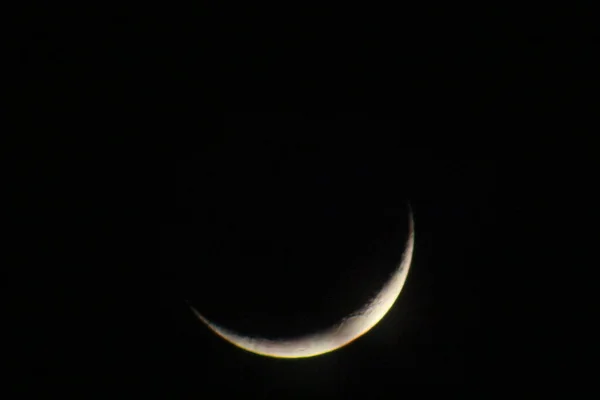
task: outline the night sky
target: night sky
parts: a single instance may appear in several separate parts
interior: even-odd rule
[[[81,8],[22,14],[18,33],[9,109],[20,144],[7,157],[8,238],[4,245],[8,268],[2,269],[3,358],[20,389],[88,397],[106,388],[111,397],[144,398],[349,398],[362,392],[369,398],[402,395],[401,388],[414,384],[494,384],[548,381],[572,356],[585,331],[571,318],[594,301],[577,299],[596,292],[581,288],[588,280],[568,268],[598,264],[581,250],[592,246],[591,196],[598,157],[584,102],[574,89],[590,90],[592,80],[583,79],[592,58],[585,44],[533,37],[471,35],[458,41],[448,37],[456,21],[439,12],[400,24],[392,14],[361,15],[362,24],[342,18],[343,29],[333,29],[324,15],[308,37],[297,30],[307,25],[284,10],[273,31],[240,12],[218,21],[208,12],[151,10],[102,13]],[[192,314],[189,303],[210,318],[244,333],[285,338],[323,328],[356,309],[375,291],[399,261],[407,233],[407,208],[410,203],[415,220],[415,249],[407,282],[392,309],[370,332],[341,349],[315,358],[297,360],[271,359],[246,352],[217,337]],[[474,27],[482,29],[490,24],[477,20]]]

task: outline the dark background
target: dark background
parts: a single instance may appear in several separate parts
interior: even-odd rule
[[[406,385],[439,383],[501,385],[547,382],[567,367],[579,366],[589,352],[576,349],[588,331],[575,315],[593,315],[594,296],[584,272],[593,270],[595,258],[584,253],[593,246],[593,173],[597,168],[593,121],[585,116],[595,105],[593,55],[587,41],[541,35],[528,17],[508,25],[500,14],[478,10],[487,18],[450,18],[444,10],[422,10],[413,17],[378,11],[353,10],[361,19],[322,15],[306,35],[304,19],[296,11],[262,25],[245,12],[221,14],[215,10],[129,10],[53,9],[16,15],[8,110],[18,144],[6,155],[7,234],[2,282],[6,369],[19,390],[87,394],[107,389],[140,396],[224,398],[234,396],[283,398],[393,394]],[[270,359],[244,352],[215,336],[190,313],[187,300],[219,321],[246,331],[285,336],[326,325],[363,301],[397,260],[406,236],[406,203],[415,212],[416,244],[412,267],[399,300],[374,330],[339,351],[303,361]],[[545,25],[559,25],[554,13],[544,13]]]

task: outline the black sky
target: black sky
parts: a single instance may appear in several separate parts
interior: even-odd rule
[[[325,13],[305,36],[303,18],[282,9],[272,28],[254,22],[246,11],[212,19],[215,10],[101,12],[87,9],[53,10],[24,13],[15,32],[10,111],[20,145],[7,156],[8,239],[2,289],[6,359],[21,390],[75,392],[80,399],[103,389],[129,397],[192,398],[350,398],[359,392],[371,397],[399,395],[398,388],[414,384],[511,384],[548,380],[574,354],[566,330],[580,339],[584,330],[571,319],[575,309],[564,304],[595,291],[582,290],[583,278],[572,284],[563,283],[565,265],[594,265],[595,258],[582,255],[592,226],[590,175],[597,165],[592,126],[583,116],[593,103],[591,53],[587,43],[537,34],[522,36],[515,24],[498,34],[504,18],[463,18],[465,25],[433,8],[407,19],[376,11],[355,18],[334,18],[344,28],[334,29]],[[301,361],[270,359],[243,352],[213,334],[191,314],[187,301],[214,318],[248,332],[290,335],[322,327],[358,306],[373,291],[397,261],[406,236],[408,203],[414,212],[416,239],[413,263],[403,293],[385,318],[369,333],[337,352]],[[453,36],[468,25],[481,34]]]

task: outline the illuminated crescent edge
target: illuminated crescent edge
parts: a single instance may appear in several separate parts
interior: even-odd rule
[[[304,358],[324,354],[338,349],[348,344],[363,335],[375,326],[389,311],[400,294],[406,280],[411,263],[414,246],[414,223],[411,210],[409,214],[409,234],[399,267],[395,270],[379,292],[364,306],[343,319],[332,327],[324,331],[292,339],[276,340],[244,336],[222,327],[210,321],[201,315],[195,308],[190,306],[194,314],[219,336],[234,345],[247,351],[261,355],[278,358]]]

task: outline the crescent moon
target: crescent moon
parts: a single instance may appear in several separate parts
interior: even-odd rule
[[[211,329],[217,335],[236,346],[250,352],[265,356],[279,358],[303,358],[316,356],[336,350],[346,345],[365,334],[377,324],[389,311],[400,294],[406,280],[411,263],[414,246],[414,223],[411,210],[409,216],[409,233],[405,248],[399,265],[391,275],[380,291],[367,302],[362,308],[346,317],[332,327],[324,331],[291,339],[281,340],[273,340],[257,337],[249,337],[225,328],[210,321],[199,313],[195,308],[190,306],[193,313]]]

